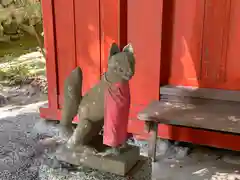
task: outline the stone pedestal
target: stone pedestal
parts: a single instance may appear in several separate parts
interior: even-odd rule
[[[75,180],[123,180],[152,180],[152,166],[151,159],[142,157],[141,158],[133,168],[126,176],[122,176],[93,169],[86,167],[80,166],[76,169],[61,168],[54,169],[46,165],[41,165],[39,168],[39,180],[58,180],[62,179]]]
[[[74,152],[63,146],[56,152],[56,156],[58,160],[66,162],[74,165],[81,166],[85,166],[94,169],[119,175],[124,176],[135,166],[140,159],[140,151],[138,147],[129,145],[125,148],[120,150],[122,151],[121,152],[119,156],[102,156],[94,154],[92,150],[87,147],[78,147]]]

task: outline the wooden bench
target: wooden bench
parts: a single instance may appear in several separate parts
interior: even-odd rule
[[[145,127],[147,127],[147,131],[152,134],[149,140],[149,155],[154,163],[156,156],[156,143],[158,131],[158,124],[163,124],[180,126],[193,128],[197,128],[209,130],[219,131],[237,134],[240,134],[240,102],[236,101],[231,101],[211,99],[193,97],[185,96],[177,96],[173,93],[172,95],[163,94],[161,100],[152,102],[142,111],[138,115],[139,120],[145,121]]]

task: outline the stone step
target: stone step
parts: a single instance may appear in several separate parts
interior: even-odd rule
[[[63,146],[56,152],[56,156],[58,160],[66,162],[74,165],[81,166],[85,166],[94,169],[119,175],[124,176],[135,166],[140,159],[140,152],[139,147],[128,145],[126,148],[122,149],[122,151],[119,156],[103,156],[97,155],[93,153],[87,153],[88,149],[85,147],[81,147],[79,148],[75,151],[70,150],[64,146]]]

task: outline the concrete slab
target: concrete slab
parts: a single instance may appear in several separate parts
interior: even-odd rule
[[[207,150],[203,152],[194,152],[189,156],[180,159],[164,157],[160,158],[157,162],[152,165],[153,167],[152,175],[153,175],[152,179],[155,180],[240,180],[240,164],[236,163],[229,163],[224,161],[224,157],[231,152],[220,153],[216,150]]]
[[[151,159],[149,158],[142,158],[134,167],[125,177],[118,175],[101,171],[82,166],[80,166],[76,169],[58,168],[52,168],[48,166],[44,165],[41,165],[39,169],[39,180],[67,180],[65,179],[72,180],[151,180],[152,174]]]
[[[122,151],[121,152],[119,156],[102,156],[94,154],[89,148],[83,146],[78,148],[77,150],[73,152],[64,146],[61,147],[56,153],[56,157],[58,160],[66,162],[74,165],[81,166],[81,165],[102,171],[108,172],[119,175],[124,176],[133,168],[140,159],[140,152],[139,147],[129,145],[125,148],[120,150]]]

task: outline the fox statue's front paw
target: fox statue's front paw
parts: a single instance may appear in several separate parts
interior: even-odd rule
[[[77,142],[76,137],[72,135],[68,140],[66,144],[66,147],[69,149],[73,149],[77,146]]]
[[[70,127],[59,125],[58,130],[58,132],[57,137],[61,139],[62,141],[67,142],[72,135],[73,133],[73,129],[74,128]]]
[[[120,155],[120,147],[114,147],[106,149],[104,152],[100,152],[96,154],[104,157],[105,156],[116,156]]]

